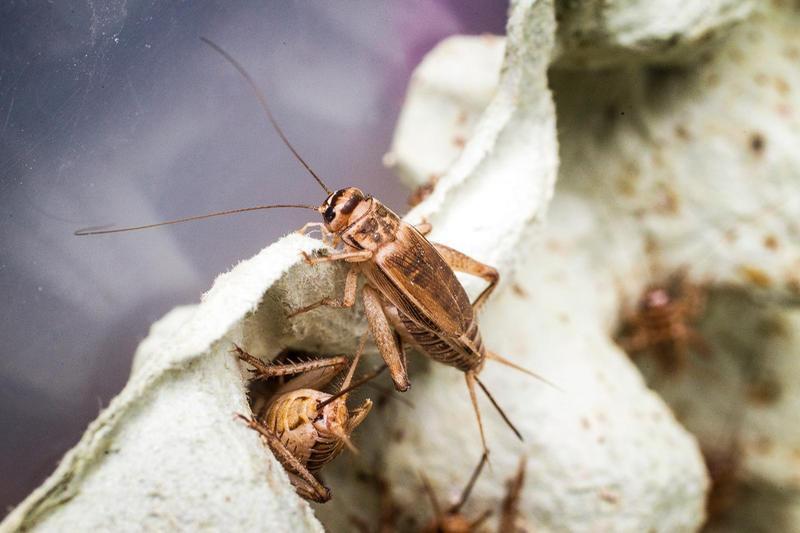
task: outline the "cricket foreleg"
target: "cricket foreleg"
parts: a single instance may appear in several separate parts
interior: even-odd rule
[[[342,299],[340,300],[329,298],[323,298],[322,300],[296,310],[289,314],[287,318],[292,318],[298,315],[305,313],[322,306],[338,308],[349,308],[354,305],[356,297],[357,285],[359,272],[356,268],[352,267],[347,274],[345,281],[345,286]]]
[[[316,257],[311,256],[304,252],[301,253],[306,263],[312,265],[320,263],[338,261],[344,261],[350,263],[364,262],[372,258],[374,252],[367,250],[356,251],[342,252],[334,254]]]
[[[318,230],[320,233],[322,242],[329,246],[333,245],[334,241],[334,235],[330,232],[327,229],[323,223],[315,222],[308,222],[300,229],[296,232],[302,235],[306,235],[310,234],[314,230]]]
[[[433,245],[442,256],[447,263],[453,270],[477,276],[485,280],[489,284],[477,298],[473,304],[473,310],[478,311],[495,288],[499,280],[499,274],[496,269],[480,262],[456,250],[441,244],[433,243]]]
[[[362,297],[369,328],[381,355],[389,369],[395,388],[399,391],[406,391],[410,386],[404,356],[397,345],[394,333],[384,312],[379,293],[369,285],[365,285],[362,291]]]
[[[432,225],[427,221],[424,217],[420,223],[415,225],[415,228],[424,236],[428,235],[432,230]]]
[[[271,430],[254,419],[239,415],[242,420],[252,429],[256,431],[265,438],[269,447],[276,458],[289,473],[297,478],[292,480],[297,492],[306,498],[321,503],[327,502],[331,497],[330,490],[326,487],[297,459]]]

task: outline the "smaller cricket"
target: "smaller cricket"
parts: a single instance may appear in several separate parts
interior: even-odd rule
[[[741,445],[736,438],[732,438],[730,443],[723,447],[706,446],[701,448],[711,484],[706,500],[706,512],[708,523],[714,523],[724,521],[740,501],[743,487],[742,474],[744,455]]]
[[[489,458],[484,454],[461,493],[457,501],[448,507],[443,509],[435,491],[426,477],[422,476],[423,485],[430,502],[433,512],[433,517],[420,531],[424,533],[468,533],[474,531],[491,516],[492,510],[486,510],[474,519],[470,519],[461,513],[461,509],[467,501],[476,482],[483,468]]]
[[[506,493],[501,505],[501,510],[498,533],[525,533],[533,530],[525,521],[520,512],[520,501],[525,482],[527,459],[523,456],[519,461],[516,473],[513,478],[509,479],[506,483]]]
[[[636,310],[623,319],[623,324],[617,337],[617,341],[624,350],[633,356],[648,353],[654,356],[665,374],[675,374],[686,367],[690,348],[703,355],[710,355],[710,347],[695,327],[705,310],[706,295],[704,289],[689,282],[684,272],[675,273],[663,284],[653,284],[647,288],[638,302]]]
[[[445,508],[428,479],[421,475],[423,485],[434,515],[418,530],[422,533],[474,533],[482,530],[487,519],[494,513],[489,509],[476,516],[471,518],[462,511],[470,496],[473,488],[489,458],[483,454],[456,501]],[[524,485],[526,460],[523,456],[520,461],[516,473],[506,484],[506,492],[502,501],[497,526],[498,533],[509,533],[529,531],[521,519],[519,511],[519,503]],[[383,532],[395,531],[394,523],[400,510],[390,502],[385,507],[394,512],[388,516],[382,516],[378,531]],[[357,526],[365,533],[369,533],[370,529],[362,522]],[[388,492],[388,487],[383,487],[383,492]]]
[[[433,518],[421,529],[421,533],[471,533],[479,531],[482,524],[493,514],[493,510],[487,510],[476,517],[471,519],[461,512],[461,508],[466,503],[477,480],[488,458],[485,454],[476,467],[457,501],[447,509],[443,508],[428,480],[423,475],[423,482],[434,512]],[[510,533],[527,531],[525,527],[520,527],[519,502],[524,484],[525,476],[525,457],[520,460],[515,476],[506,483],[506,493],[502,502],[498,524],[498,533]]]
[[[344,447],[356,452],[349,436],[363,421],[371,410],[372,402],[368,399],[352,411],[347,408],[348,393],[379,375],[385,366],[353,383],[353,376],[363,348],[363,343],[354,357],[338,392],[331,394],[320,391],[349,364],[346,356],[329,357],[300,362],[266,364],[235,345],[235,352],[240,359],[254,368],[255,379],[259,380],[287,376],[297,376],[280,385],[273,397],[255,408],[252,419],[238,414],[249,427],[261,434],[274,455],[287,471],[297,493],[308,500],[323,503],[331,499],[331,492],[319,479],[319,471],[337,456]]]
[[[317,228],[322,234],[324,242],[334,248],[330,254],[313,257],[303,254],[307,264],[342,261],[350,267],[345,279],[344,293],[340,299],[326,298],[291,312],[289,316],[294,317],[321,307],[350,308],[355,304],[359,277],[366,278],[361,294],[370,332],[388,368],[397,391],[406,391],[410,386],[403,343],[409,343],[434,360],[462,371],[476,417],[484,454],[488,451],[476,393],[476,385],[482,390],[505,422],[521,441],[523,437],[478,377],[487,359],[491,359],[548,383],[544,378],[485,348],[475,316],[500,281],[497,270],[445,245],[432,243],[424,236],[432,230],[427,222],[414,226],[404,221],[375,198],[351,186],[333,192],[303,159],[289,141],[274,118],[263,93],[249,74],[230,54],[208,39],[200,38],[228,61],[250,85],[269,121],[287,147],[328,195],[320,206],[291,204],[265,205],[224,211],[142,226],[114,229],[89,228],[77,231],[76,235],[96,235],[138,230],[231,214],[282,207],[311,209],[322,215],[323,223],[307,223],[301,231]],[[453,271],[479,276],[489,284],[472,303]]]

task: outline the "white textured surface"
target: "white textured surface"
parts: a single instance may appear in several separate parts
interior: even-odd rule
[[[710,363],[695,363],[683,379],[662,379],[656,384],[706,449],[725,447],[738,439],[743,449],[738,474],[742,497],[720,531],[775,525],[781,532],[797,529],[798,438],[795,424],[797,367],[796,313],[778,306],[796,303],[800,294],[800,203],[800,170],[797,109],[798,62],[797,13],[766,8],[732,32],[728,40],[689,70],[640,69],[591,74],[556,72],[550,77],[559,113],[561,167],[556,195],[544,234],[525,243],[528,258],[516,269],[517,291],[507,290],[490,303],[481,324],[487,345],[507,355],[511,353],[562,385],[584,393],[560,403],[559,416],[577,416],[581,401],[609,405],[613,422],[603,440],[620,447],[647,442],[618,456],[613,477],[589,476],[598,485],[576,483],[571,468],[558,471],[560,479],[588,489],[598,500],[583,525],[571,520],[586,509],[572,492],[567,505],[555,495],[563,486],[549,473],[564,448],[570,457],[587,457],[578,437],[560,430],[561,444],[548,443],[549,427],[560,421],[544,408],[529,424],[529,522],[548,531],[590,530],[604,511],[628,521],[604,523],[609,531],[696,529],[702,516],[702,469],[696,452],[671,422],[654,422],[664,415],[657,401],[629,398],[617,405],[612,398],[642,385],[622,379],[631,368],[625,359],[613,367],[608,338],[622,309],[633,304],[646,284],[682,268],[698,284],[739,295],[738,300],[716,304],[706,330],[715,351]],[[436,412],[447,412],[459,429],[471,419],[460,378],[438,368],[415,383],[417,413],[398,408],[395,426],[404,428],[405,442],[395,446],[385,464],[398,480],[397,497],[409,506],[414,496],[413,470],[432,471],[453,486],[470,463],[453,465],[451,456],[440,458],[426,448],[464,449],[463,440],[478,454],[473,438],[437,420]],[[504,447],[500,476],[480,482],[474,511],[495,507],[515,459]],[[510,380],[500,368],[486,376],[504,375],[492,388],[511,405],[520,405]],[[582,383],[597,363],[601,375],[612,376],[614,392]],[[408,146],[413,162],[399,164],[420,169],[419,182],[437,162],[424,159]],[[754,398],[763,384],[777,387],[779,398],[765,405]],[[575,368],[561,366],[576,356],[574,344],[581,344],[587,359]],[[533,333],[530,341],[509,332],[510,320]],[[526,396],[525,411],[514,419],[522,425],[537,404]],[[514,313],[504,306],[515,298],[537,302],[518,305]],[[410,422],[418,418],[438,421],[423,430]],[[527,395],[550,396],[529,383]],[[473,56],[465,53],[460,67],[468,71]],[[554,311],[566,324],[547,322]],[[638,489],[646,495],[631,499]]]
[[[481,402],[493,463],[480,479],[466,512],[495,509],[522,453],[530,458],[521,511],[536,531],[692,531],[701,526],[707,479],[697,445],[609,337],[621,310],[633,303],[647,283],[677,268],[687,268],[691,279],[746,294],[746,304],[726,305],[708,328],[773,321],[783,325],[769,334],[748,334],[733,344],[762,355],[761,369],[774,374],[784,394],[774,404],[748,407],[744,478],[754,483],[741,513],[765,512],[792,530],[798,517],[797,431],[788,421],[797,410],[797,315],[781,307],[753,311],[751,296],[775,306],[798,301],[800,268],[797,105],[798,71],[797,14],[761,11],[699,65],[673,72],[645,68],[599,74],[555,72],[546,77],[556,37],[552,2],[527,0],[513,3],[508,38],[452,38],[433,51],[416,73],[388,160],[412,183],[423,183],[433,174],[442,176],[433,194],[408,216],[414,222],[425,216],[435,225],[432,237],[500,268],[503,284],[479,318],[487,347],[547,376],[565,390],[561,392],[489,361],[482,378],[526,437],[519,444],[485,400]],[[130,383],[93,424],[47,482],[8,516],[0,530],[199,530],[321,531],[321,527],[259,440],[232,417],[246,408],[242,373],[227,351],[234,340],[266,358],[288,345],[329,353],[350,353],[364,327],[361,311],[321,310],[288,322],[285,311],[341,291],[341,267],[298,265],[298,251],[314,248],[316,241],[291,235],[220,277],[198,306],[177,309],[158,323],[138,351]],[[325,480],[333,489],[334,501],[316,510],[331,531],[351,531],[350,515],[369,515],[375,491],[356,480],[356,469],[377,470],[388,478],[398,505],[419,519],[429,511],[420,505],[419,470],[424,472],[444,496],[457,491],[480,455],[479,437],[461,374],[449,367],[423,364],[416,358],[410,394],[414,410],[396,401],[374,411],[353,438],[363,451],[359,458],[345,455],[325,470]],[[654,18],[643,2],[561,2],[577,10],[607,8],[615,35],[596,39],[600,51],[608,41],[636,48],[652,37],[679,31],[689,47],[702,27],[727,28],[749,10],[749,2],[686,2],[679,16]],[[726,437],[717,406],[742,395],[741,376],[721,362],[717,382],[693,373],[663,392],[704,444]],[[636,57],[663,60],[657,46]],[[559,187],[542,225],[558,172]],[[744,532],[750,524],[744,517],[734,523]],[[471,292],[483,284],[464,277]],[[667,11],[675,2],[652,2]]]
[[[724,37],[726,30],[745,19],[758,3],[754,0],[562,0],[558,3],[559,29],[559,61],[560,66],[599,68],[635,63],[652,62],[687,64],[696,59],[699,51]]]
[[[433,235],[483,258],[501,259],[506,241],[517,262],[514,284],[506,284],[482,314],[481,327],[487,347],[543,374],[566,390],[563,394],[521,374],[489,362],[482,378],[524,434],[526,441],[520,444],[485,400],[481,402],[492,451],[492,471],[484,473],[475,490],[469,508],[475,515],[484,509],[497,509],[504,492],[503,481],[512,475],[521,454],[529,456],[527,487],[523,493],[522,514],[539,531],[679,531],[696,529],[702,521],[706,475],[696,443],[677,423],[662,401],[647,388],[633,365],[611,342],[604,328],[618,298],[612,272],[630,265],[638,247],[610,256],[588,244],[605,230],[592,199],[570,194],[553,202],[546,230],[539,229],[535,217],[493,239],[475,238],[475,231],[443,230]],[[381,470],[386,473],[401,508],[414,509],[421,488],[416,472],[425,472],[446,492],[456,486],[480,455],[480,441],[462,375],[452,369],[432,364],[426,374],[416,377],[409,397],[415,404],[413,411],[395,402],[383,424],[387,435],[403,434],[384,451]],[[459,72],[451,80],[471,80],[470,70],[495,58],[495,50],[476,37],[469,44],[463,39],[449,41],[430,54],[409,92],[407,109],[424,108],[446,92],[455,97],[448,109],[460,104],[457,84],[432,92],[423,72]],[[528,184],[542,178],[543,169],[517,159],[513,179],[484,188],[481,209],[472,204],[473,221],[459,220],[470,229],[481,223],[500,228],[531,200]],[[417,130],[453,127],[449,121],[431,125],[431,118],[399,128],[395,143],[411,161],[397,160],[403,168],[420,168],[417,180],[423,182],[437,160],[416,149]],[[518,142],[513,144],[541,163],[547,161],[556,148],[551,135],[531,135],[523,126],[536,104],[521,104],[506,133]],[[487,116],[503,97],[503,77],[509,75],[508,65],[503,71],[497,94],[487,107]],[[545,80],[545,65],[527,65],[526,74]],[[530,22],[525,35],[545,32],[546,24]],[[441,211],[448,220],[460,202]],[[436,188],[432,201],[451,175],[447,174]],[[472,103],[472,91],[465,89],[465,101]],[[543,17],[544,3],[532,11]],[[469,159],[469,143],[460,158]],[[483,57],[476,55],[476,47],[483,45]],[[538,124],[550,127],[551,121],[538,119]],[[481,183],[471,175],[467,184]],[[509,35],[509,50],[517,47]],[[458,159],[451,172],[456,172],[462,159]],[[537,84],[529,78],[526,87]],[[509,269],[501,270],[508,280]]]
[[[77,446],[66,455],[53,475],[6,518],[0,529],[7,531],[35,528],[44,531],[132,531],[219,530],[323,531],[307,504],[295,495],[283,470],[252,431],[233,418],[236,412],[248,413],[243,376],[235,359],[229,354],[230,342],[225,336],[230,333],[241,343],[239,323],[260,304],[263,293],[298,260],[300,250],[312,251],[316,241],[294,235],[285,238],[220,277],[200,305],[176,309],[159,321],[137,351],[133,373],[125,388],[90,426]],[[277,342],[272,341],[273,350],[278,351]]]
[[[443,66],[429,70],[451,72],[449,92],[454,95],[474,83],[480,90],[466,90],[467,102],[458,101],[458,107],[468,114],[478,94],[491,97],[459,156],[438,183],[432,194],[406,216],[410,221],[426,218],[433,226],[431,241],[440,241],[480,260],[502,269],[508,265],[515,254],[516,245],[530,226],[541,223],[554,186],[558,163],[554,110],[547,84],[547,69],[553,44],[554,24],[551,1],[525,1],[515,3],[510,12],[504,66],[495,92],[484,89],[488,77],[476,70],[457,67],[455,47],[465,46],[472,67],[488,68],[496,64],[499,50],[495,39],[483,37],[475,44],[462,39],[444,41],[441,49],[432,53],[429,61],[439,61]],[[441,99],[441,91],[431,91],[423,72],[417,71],[414,84],[423,86],[418,97],[414,88],[410,89],[408,111],[421,118],[414,100]],[[423,147],[425,140],[403,129],[408,119],[405,111],[401,117],[395,146],[401,146],[411,136]],[[407,149],[398,155],[414,160],[426,154]],[[430,125],[440,120],[438,114],[431,114],[422,123]],[[514,209],[508,209],[509,192],[514,195]],[[481,285],[466,279],[467,288]],[[437,104],[419,104],[423,109]],[[453,134],[444,134],[442,138],[454,138]],[[442,122],[453,125],[445,116]]]
[[[414,71],[411,82],[416,94],[426,94],[424,98],[417,97],[407,99],[396,126],[394,143],[385,160],[401,178],[416,186],[421,176],[425,179],[437,179],[443,176],[463,150],[466,140],[470,138],[476,124],[496,90],[505,50],[505,38],[485,34],[480,38],[456,36],[444,40],[431,51]],[[464,54],[468,54],[474,63],[467,69],[462,60]],[[453,79],[461,82],[454,95]],[[419,123],[427,124],[425,128],[418,128]]]

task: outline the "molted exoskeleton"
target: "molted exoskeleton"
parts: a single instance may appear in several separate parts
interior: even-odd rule
[[[358,407],[350,411],[346,405],[349,391],[377,375],[383,368],[355,384],[351,384],[354,372],[360,358],[360,350],[355,356],[339,391],[334,395],[319,390],[344,369],[348,362],[346,357],[340,356],[297,363],[267,365],[253,356],[236,347],[239,357],[254,367],[258,379],[297,374],[301,374],[281,386],[272,398],[262,405],[253,418],[242,417],[250,427],[260,433],[277,458],[286,469],[293,484],[300,495],[312,501],[325,502],[331,498],[330,490],[319,481],[317,475],[321,469],[338,455],[344,446],[355,450],[349,436],[363,421],[372,407],[372,401],[367,399]]]

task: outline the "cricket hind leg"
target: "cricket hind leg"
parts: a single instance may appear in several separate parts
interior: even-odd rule
[[[385,313],[379,293],[369,285],[365,285],[362,290],[362,298],[369,329],[375,341],[381,355],[389,370],[396,389],[402,392],[407,390],[410,386],[404,353],[397,344],[395,334]]]
[[[265,438],[270,449],[276,458],[287,471],[295,489],[302,497],[316,502],[324,503],[330,500],[331,496],[330,490],[319,481],[281,441],[271,430],[255,419],[246,417],[242,415],[238,415],[248,427],[256,431]]]
[[[476,299],[472,305],[474,310],[478,311],[483,305],[496,287],[499,280],[499,273],[495,268],[480,262],[456,250],[444,245],[436,243],[431,243],[442,256],[446,262],[453,270],[477,276],[485,280],[489,284]]]
[[[295,475],[290,475],[290,481],[294,487],[297,494],[304,498],[304,499],[318,503],[327,503],[331,498],[330,489],[321,483],[312,484],[308,483],[305,479]]]
[[[476,377],[474,371],[469,371],[464,374],[470,398],[476,417],[479,429],[481,442],[484,455],[489,456],[489,450],[486,441],[483,423],[477,400],[477,396],[475,388]]]
[[[302,235],[310,235],[315,230],[319,231],[323,243],[328,246],[335,246],[335,235],[328,231],[324,223],[314,222],[307,222],[303,227],[295,232]]]

